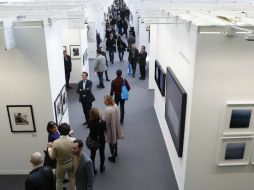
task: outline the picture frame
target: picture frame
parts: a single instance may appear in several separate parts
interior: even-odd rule
[[[63,118],[63,114],[64,115],[68,105],[67,102],[67,97],[66,86],[65,84],[61,90],[61,113]]]
[[[155,60],[155,69],[154,78],[158,87],[159,87],[159,75],[160,77],[159,70],[159,64],[158,60]]]
[[[249,165],[251,155],[251,151],[253,146],[253,138],[251,137],[243,137],[240,136],[236,137],[222,137],[221,139],[221,143],[219,157],[218,166],[244,166]]]
[[[235,135],[248,135],[253,133],[254,131],[254,103],[226,102],[223,125],[223,134],[224,136]]]
[[[10,122],[11,132],[15,133],[16,132],[36,132],[34,117],[33,113],[33,109],[32,105],[7,105],[7,109],[9,121]]]
[[[54,102],[55,115],[56,123],[59,125],[61,121],[62,117],[62,113],[61,108],[62,108],[61,99],[61,93],[59,93],[55,101]]]
[[[70,45],[70,53],[71,59],[80,59],[81,57],[80,45]]]
[[[173,72],[170,67],[167,67],[166,80],[166,91],[165,112],[165,118],[175,146],[176,150],[177,153],[179,157],[182,157],[184,138],[185,124],[185,120],[187,104],[187,94],[186,92],[177,78]]]
[[[166,74],[160,64],[159,66],[159,80],[158,85],[160,92],[162,96],[165,96],[165,86]]]
[[[63,51],[67,51],[67,50],[66,46],[63,46]]]
[[[84,66],[88,59],[88,49],[86,49],[83,55],[83,66]]]

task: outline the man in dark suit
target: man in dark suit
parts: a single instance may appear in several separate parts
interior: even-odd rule
[[[90,110],[92,107],[92,102],[95,101],[95,98],[93,94],[92,93],[92,81],[88,80],[88,73],[86,72],[82,72],[82,79],[79,83],[78,85],[77,92],[79,95],[79,101],[81,102],[83,109],[83,110],[86,120],[83,124],[84,125],[86,125],[90,118],[90,113],[89,115]]]
[[[30,161],[33,167],[33,169],[30,173],[30,175],[26,178],[25,185],[25,190],[55,190],[55,184],[54,177],[52,169],[48,166],[43,166],[43,158],[41,154],[42,153],[36,152],[32,154],[31,159]]]
[[[143,46],[142,45],[141,50],[139,54],[139,59],[140,71],[140,75],[141,75],[139,79],[141,80],[145,80],[146,75],[146,71],[145,69],[146,65],[146,61],[147,53],[145,50],[145,46]]]
[[[136,65],[138,61],[139,54],[138,50],[135,45],[134,42],[132,45],[131,43],[131,48],[129,50],[129,56],[128,58],[130,66],[131,64],[132,70],[132,76],[134,79],[136,70]]]
[[[93,165],[92,161],[89,156],[84,153],[83,150],[83,144],[82,140],[78,139],[77,139],[73,141],[73,145],[72,152],[74,155],[73,166],[75,177],[76,186],[76,190],[93,190],[93,180],[94,176]]]
[[[64,57],[64,64],[65,72],[66,86],[68,89],[72,89],[71,88],[70,84],[69,86],[70,74],[72,70],[72,65],[71,58],[69,55],[68,56],[66,51],[63,51]]]

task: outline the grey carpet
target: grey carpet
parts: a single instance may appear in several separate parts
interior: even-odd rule
[[[125,105],[125,109],[126,113],[123,128],[125,138],[119,142],[119,155],[115,164],[111,163],[106,158],[110,156],[108,144],[105,149],[106,159],[105,165],[106,169],[104,174],[99,173],[95,176],[94,185],[94,190],[155,190],[178,190],[173,171],[163,138],[153,106],[153,91],[147,90],[147,80],[143,81],[139,80],[139,70],[137,66],[136,78],[127,77],[127,60],[125,54],[125,63],[120,63],[117,54],[115,54],[115,64],[109,64],[108,72],[111,80],[115,78],[115,70],[122,69],[124,77],[129,81],[131,88],[129,94],[130,98]],[[84,118],[81,105],[78,101],[78,96],[76,93],[77,84],[72,84],[73,89],[68,91],[68,97],[70,124],[75,132],[74,136],[85,140],[89,131],[86,127],[82,125]],[[94,73],[92,69],[95,60],[90,60],[90,78],[93,82],[93,90],[96,100],[93,105],[97,107],[103,112],[105,108],[103,101],[103,96],[109,94],[111,82],[104,82],[106,89],[97,89],[95,84],[98,84],[98,78]],[[20,190],[24,189],[24,182],[25,176],[0,176],[0,189],[7,190]],[[99,155],[97,152],[96,161],[96,167],[99,168]],[[85,146],[84,152],[90,154]]]

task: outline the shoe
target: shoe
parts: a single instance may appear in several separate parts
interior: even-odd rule
[[[123,119],[122,120],[121,118],[120,123],[123,124]]]
[[[140,80],[145,80],[145,78],[141,78]]]
[[[108,156],[108,160],[114,163],[115,163],[115,157],[113,156],[109,157]]]
[[[100,173],[103,173],[105,170],[105,166],[101,166],[103,167],[100,167]]]
[[[143,78],[141,77],[137,78],[141,80]]]
[[[111,81],[108,79],[106,79],[106,81]]]
[[[71,86],[67,86],[68,89],[72,89],[72,87]]]
[[[132,77],[135,78],[135,74],[133,74]]]
[[[82,125],[87,125],[87,124],[86,120]]]
[[[97,88],[105,88],[105,86],[103,86],[97,85]]]
[[[94,175],[98,174],[97,173],[97,170],[95,168],[94,170]]]

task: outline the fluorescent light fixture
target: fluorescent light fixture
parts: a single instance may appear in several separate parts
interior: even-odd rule
[[[198,33],[202,34],[221,34],[221,32],[215,31],[203,31]]]

